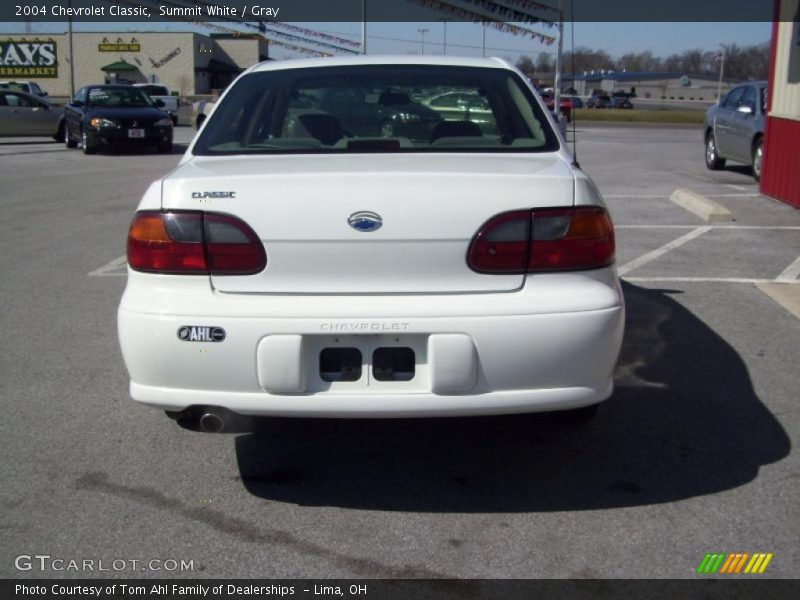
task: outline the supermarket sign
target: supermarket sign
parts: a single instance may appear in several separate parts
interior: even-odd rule
[[[0,41],[0,78],[54,78],[58,76],[57,53],[56,42],[50,41],[7,40],[9,41]]]

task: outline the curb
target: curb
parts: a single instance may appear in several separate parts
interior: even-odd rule
[[[800,285],[794,285],[790,283],[772,282],[774,283],[762,283],[756,284],[757,288],[797,318],[800,319]]]
[[[708,222],[725,222],[734,221],[731,212],[723,206],[697,193],[687,189],[677,189],[670,195],[670,200],[704,220]]]

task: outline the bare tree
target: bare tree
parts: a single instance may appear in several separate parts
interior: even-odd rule
[[[577,47],[574,52],[564,52],[563,71],[579,73],[604,70],[613,71],[661,71],[695,75],[711,75],[719,72],[718,51],[705,51],[701,49],[690,49],[662,58],[653,55],[652,51],[629,52],[614,60],[604,50],[595,50],[585,47]],[[724,45],[725,59],[725,76],[732,79],[766,79],[768,74],[769,58],[769,41],[764,43],[750,46],[739,46],[735,44]],[[531,78],[536,74],[552,73],[554,69],[552,55],[542,52],[537,55],[535,63],[529,56],[523,56],[517,62],[517,67]]]
[[[662,65],[662,60],[654,56],[651,51],[646,51],[637,53],[626,53],[617,61],[616,66],[618,70],[639,71],[656,71],[661,69]]]
[[[540,52],[537,57],[536,62],[536,71],[539,73],[552,73],[555,68],[554,59],[549,53],[545,52]]]
[[[523,55],[516,61],[515,65],[525,76],[532,80],[536,74],[537,70],[533,60],[527,55]]]
[[[592,50],[586,47],[578,47],[572,52],[564,52],[564,63],[566,69],[571,70],[574,63],[574,71],[578,73],[595,70],[612,70],[616,67],[615,63],[605,50]]]

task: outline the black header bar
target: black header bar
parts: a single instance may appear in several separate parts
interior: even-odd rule
[[[66,22],[70,17],[77,22],[114,22],[144,24],[158,22],[178,22],[197,21],[223,23],[248,22],[359,22],[365,19],[370,22],[431,22],[439,20],[473,22],[485,19],[507,22],[552,22],[558,20],[558,0],[229,0],[3,0],[0,4],[0,22]],[[768,0],[563,0],[564,21],[588,22],[767,22],[773,19],[774,2]]]

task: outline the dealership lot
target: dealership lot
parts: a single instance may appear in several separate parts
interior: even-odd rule
[[[140,407],[127,398],[127,378],[116,341],[116,307],[125,284],[125,237],[132,212],[148,183],[173,168],[194,130],[177,128],[173,155],[142,152],[89,156],[45,140],[1,139],[3,304],[0,394],[4,407],[0,497],[0,577],[88,576],[92,573],[14,569],[20,554],[46,554],[68,560],[140,560],[136,567],[102,576],[165,576],[165,569],[141,568],[149,559],[193,561],[193,570],[182,575],[225,577],[691,577],[706,552],[774,552],[766,576],[794,577],[800,553],[800,462],[794,449],[800,439],[797,366],[800,320],[762,291],[778,281],[796,291],[800,262],[800,212],[763,197],[744,166],[713,173],[704,169],[701,133],[691,127],[578,126],[578,159],[604,193],[617,227],[619,268],[625,279],[628,325],[614,394],[592,423],[575,427],[548,416],[412,421],[344,421],[272,420],[259,423],[257,431],[207,435],[185,431],[156,411]],[[730,209],[734,222],[709,224],[669,201],[675,188],[691,188]]]

